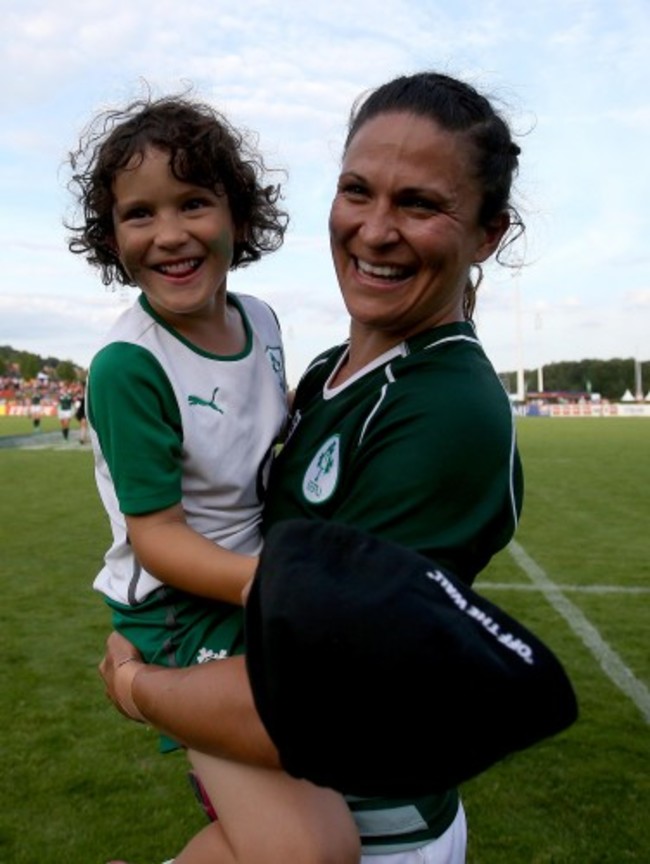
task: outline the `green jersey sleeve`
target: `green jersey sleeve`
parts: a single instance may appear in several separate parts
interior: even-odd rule
[[[87,400],[88,419],[97,435],[102,455],[109,469],[121,511],[127,515],[139,515],[167,508],[179,502],[182,497],[182,421],[172,386],[158,360],[147,350],[129,343],[115,342],[104,347],[92,361],[88,379]]]

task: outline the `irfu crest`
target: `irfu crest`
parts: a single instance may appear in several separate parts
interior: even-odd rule
[[[340,439],[337,434],[327,439],[317,452],[311,461],[303,479],[302,491],[307,501],[314,504],[323,503],[331,497],[337,485],[339,473]]]

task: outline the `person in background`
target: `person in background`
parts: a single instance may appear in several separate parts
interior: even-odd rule
[[[228,291],[228,274],[280,247],[288,220],[278,205],[279,188],[265,183],[264,161],[246,138],[212,107],[182,96],[142,100],[94,119],[71,159],[74,181],[84,218],[68,245],[101,271],[103,281],[138,286],[139,298],[117,320],[91,362],[87,382],[87,409],[99,491],[112,528],[113,542],[94,584],[111,608],[115,627],[128,636],[150,662],[171,666],[218,663],[243,651],[241,591],[253,574],[261,544],[261,511],[271,454],[286,422],[287,399],[281,331],[273,311],[262,300]],[[313,862],[317,864],[354,864],[359,858],[359,838],[341,796],[278,771],[241,765],[190,749],[189,759],[220,819],[201,830],[176,857],[177,864]],[[175,740],[160,739],[164,752],[179,748]]]
[[[69,439],[70,423],[73,414],[74,404],[74,398],[68,387],[62,387],[59,391],[57,410],[57,414],[59,421],[63,438],[67,441]]]
[[[500,253],[525,228],[510,198],[520,152],[504,119],[485,96],[463,81],[432,71],[389,80],[353,107],[329,221],[331,249],[338,282],[350,319],[349,339],[314,359],[297,387],[288,436],[274,464],[265,507],[264,528],[295,518],[337,521],[397,543],[441,563],[469,585],[515,532],[523,501],[523,480],[510,401],[481,345],[472,320],[482,264]],[[142,664],[132,645],[119,634],[111,634],[100,670],[111,698],[124,714],[156,727],[199,750],[254,765],[280,766],[278,753],[256,710],[243,656],[183,671]],[[466,856],[466,824],[457,789],[399,799],[349,797],[348,804],[358,825],[366,864],[462,864]],[[437,698],[424,681],[403,712],[420,711],[420,701]],[[391,729],[385,729],[385,747],[391,747]]]
[[[85,383],[82,384],[80,392],[77,399],[75,410],[75,418],[79,424],[80,429],[79,444],[84,445],[87,443],[88,437],[87,421],[85,407]]]
[[[42,396],[38,391],[34,391],[30,399],[29,414],[32,422],[33,432],[40,432],[40,427],[41,419],[43,411],[42,402]]]

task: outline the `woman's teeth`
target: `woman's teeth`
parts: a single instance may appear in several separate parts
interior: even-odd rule
[[[407,268],[385,265],[372,265],[357,258],[357,266],[360,272],[366,275],[378,278],[387,279],[400,279],[407,275]]]

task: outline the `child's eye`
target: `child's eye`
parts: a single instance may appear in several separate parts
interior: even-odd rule
[[[197,210],[206,207],[210,207],[211,201],[206,197],[196,196],[187,200],[184,205],[184,209],[189,210]]]
[[[151,211],[147,208],[142,206],[133,207],[125,211],[122,216],[122,221],[134,221],[146,219],[151,215]]]

